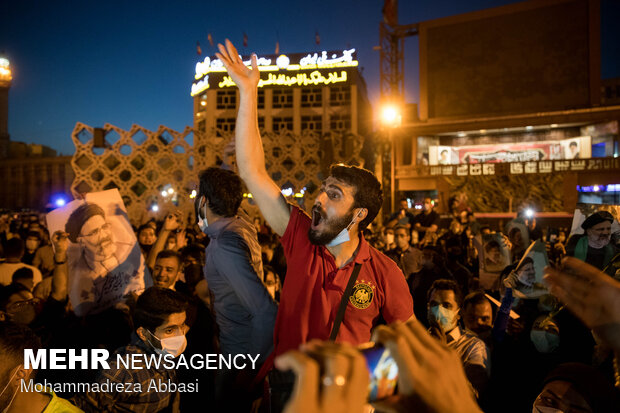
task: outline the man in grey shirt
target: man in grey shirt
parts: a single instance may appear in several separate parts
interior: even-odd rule
[[[247,354],[258,357],[257,365],[261,364],[273,349],[273,332],[278,305],[272,299],[262,281],[263,275],[260,245],[257,240],[256,230],[246,217],[239,214],[239,209],[242,199],[242,189],[241,180],[234,172],[218,168],[208,168],[200,173],[200,186],[196,201],[200,227],[211,239],[206,251],[205,277],[214,296],[214,307],[222,353],[226,355]],[[239,373],[235,370],[229,371],[223,370],[216,385],[216,398],[228,402],[242,399],[243,385],[241,389],[232,383],[246,381],[259,371]]]

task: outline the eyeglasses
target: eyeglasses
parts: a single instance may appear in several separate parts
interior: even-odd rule
[[[109,223],[106,223],[100,227],[95,229],[89,233],[81,236],[91,239],[99,237],[102,230],[106,232],[110,230],[111,226]]]
[[[30,305],[35,306],[39,305],[41,303],[41,299],[37,298],[32,298],[32,299],[14,302],[8,305],[7,306],[7,313],[16,313],[22,310],[26,307]]]

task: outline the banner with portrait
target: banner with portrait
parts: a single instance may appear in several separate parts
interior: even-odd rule
[[[503,282],[505,287],[512,288],[514,296],[519,298],[534,299],[549,293],[543,282],[544,269],[549,262],[546,250],[546,244],[539,240],[530,244],[526,251],[514,270],[510,272]]]
[[[145,265],[145,261],[132,228],[122,199],[117,189],[93,193],[87,193],[83,200],[74,200],[63,207],[54,210],[47,214],[47,222],[50,234],[60,231],[68,233],[69,243],[67,254],[69,299],[75,313],[79,316],[97,313],[121,303],[132,294],[139,294],[153,283]]]

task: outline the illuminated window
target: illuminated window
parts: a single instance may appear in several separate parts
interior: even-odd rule
[[[319,115],[315,116],[301,116],[301,127],[302,131],[306,130],[310,130],[320,132],[322,131],[322,116]]]
[[[258,109],[264,109],[265,105],[265,93],[264,89],[260,89],[259,91],[258,89],[258,97],[257,95],[258,101]]]
[[[307,89],[302,89],[301,94],[301,107],[322,107],[322,88],[309,88]]]
[[[288,130],[291,131],[293,130],[293,118],[291,117],[273,117],[273,131],[276,132]]]
[[[234,118],[218,118],[216,121],[216,125],[218,136],[221,136],[226,133],[232,133],[235,129],[235,125],[236,119]]]
[[[350,86],[344,85],[346,86],[342,86],[334,87],[330,88],[330,106],[336,106],[349,105],[351,102],[351,97]]]
[[[293,108],[293,90],[289,88],[289,89],[273,89],[272,108]]]
[[[330,118],[330,126],[331,130],[349,130],[351,127],[351,117],[347,113],[343,115],[332,115]]]
[[[217,106],[216,104],[217,109],[236,109],[236,90],[219,90],[217,93]]]

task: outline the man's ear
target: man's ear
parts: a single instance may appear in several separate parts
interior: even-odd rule
[[[138,328],[136,331],[136,332],[138,336],[142,341],[146,342],[148,341],[147,334],[147,330],[142,327],[138,327]]]
[[[364,208],[361,208],[360,211],[358,211],[356,223],[358,223],[358,224],[366,218],[368,214],[368,209]]]

